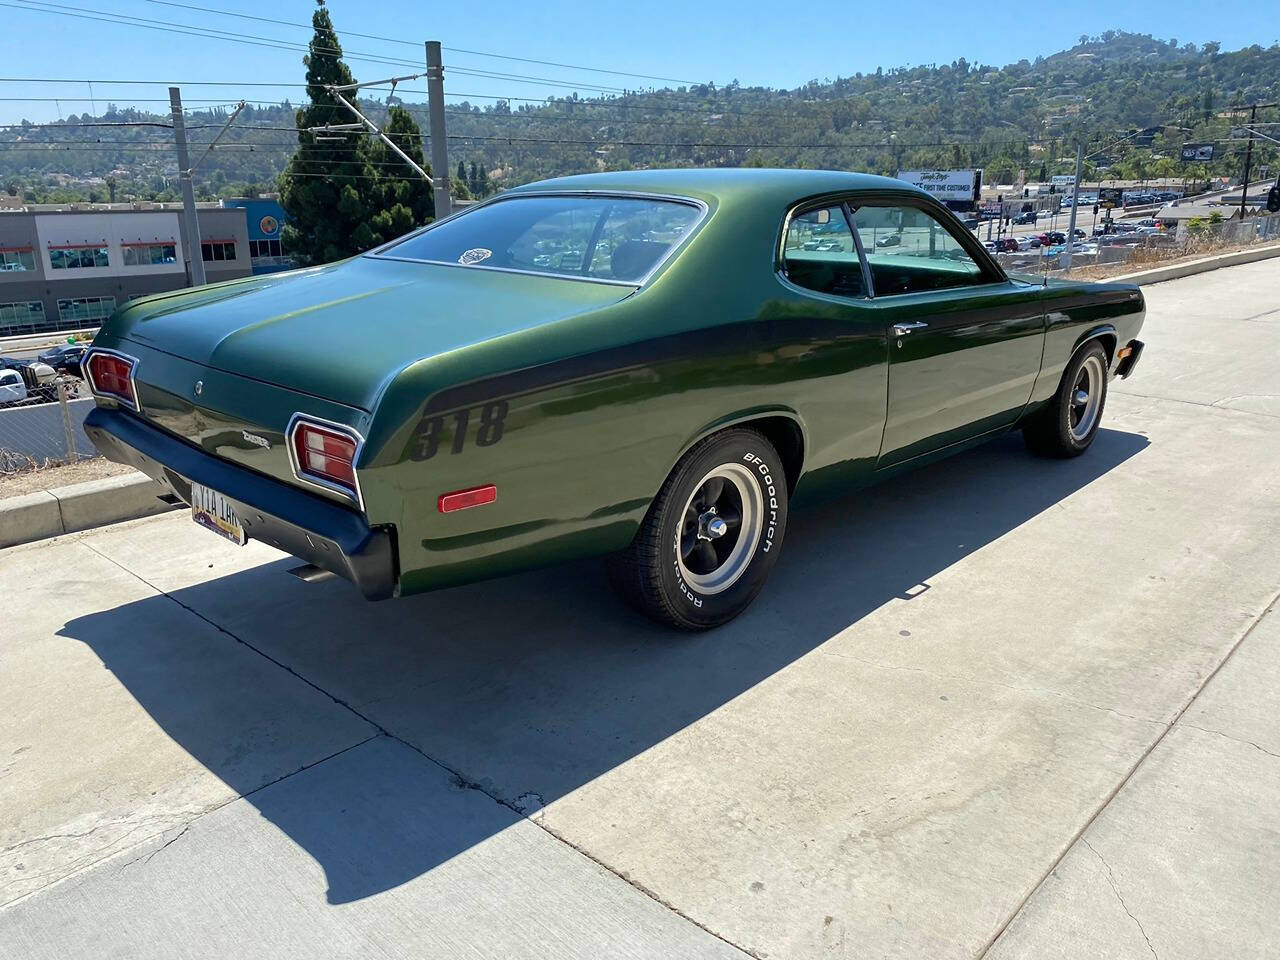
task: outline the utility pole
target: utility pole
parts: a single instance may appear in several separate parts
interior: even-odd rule
[[[1071,266],[1073,247],[1075,243],[1075,234],[1079,201],[1079,191],[1083,168],[1083,141],[1078,142],[1075,172],[1075,180],[1073,186],[1073,200],[1067,235],[1067,244],[1062,263],[1063,270],[1069,270]]]
[[[444,106],[443,68],[440,41],[426,41],[426,52],[429,122],[433,175],[433,187],[436,219],[448,217],[452,211],[450,192],[451,176],[448,161]]]
[[[188,275],[191,286],[200,286],[206,283],[192,177],[193,175],[189,159],[180,87],[169,87],[172,122],[177,150],[178,166],[183,198],[185,243],[189,266]]]
[[[1243,186],[1240,208],[1240,215],[1242,222],[1245,216],[1254,139],[1254,127],[1256,123],[1257,104],[1255,103],[1251,109],[1249,132],[1244,169]]]

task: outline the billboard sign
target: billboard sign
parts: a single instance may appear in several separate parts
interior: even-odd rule
[[[1124,190],[1117,188],[1101,188],[1098,193],[1098,204],[1101,209],[1115,209],[1124,205]]]
[[[957,201],[971,204],[978,202],[981,185],[981,170],[932,170],[898,171],[897,178],[925,190],[941,201]]]
[[[1075,175],[1055,175],[1051,177],[1051,183],[1056,189],[1056,193],[1061,194],[1067,193],[1073,190],[1075,185]]]
[[[1215,147],[1214,143],[1187,143],[1182,146],[1180,159],[1184,162],[1208,162],[1213,160]]]

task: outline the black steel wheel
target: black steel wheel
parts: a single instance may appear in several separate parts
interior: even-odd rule
[[[1044,408],[1031,417],[1023,426],[1024,439],[1031,450],[1040,455],[1064,458],[1079,456],[1090,446],[1100,425],[1106,399],[1109,371],[1106,351],[1099,341],[1093,340],[1082,346],[1067,366],[1055,395]]]
[[[621,595],[637,609],[661,623],[689,630],[709,629],[735,617],[757,596],[779,555],[787,516],[787,485],[778,454],[764,436],[754,430],[736,428],[714,435],[693,448],[680,460],[655,498],[632,544],[609,562],[611,580]]]

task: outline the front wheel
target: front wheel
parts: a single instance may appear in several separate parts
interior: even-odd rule
[[[787,517],[787,484],[776,450],[762,435],[754,430],[733,428],[709,438],[691,449],[677,464],[653,502],[631,546],[610,560],[610,578],[624,599],[654,620],[683,629],[700,630],[722,625],[746,608],[760,591],[778,558]]]
[[[1047,406],[1023,426],[1024,439],[1031,450],[1040,455],[1064,458],[1078,456],[1090,446],[1099,427],[1106,399],[1108,370],[1107,354],[1101,344],[1095,340],[1084,346],[1068,364],[1056,393]]]

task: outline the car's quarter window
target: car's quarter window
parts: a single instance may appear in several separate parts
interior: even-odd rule
[[[965,286],[991,282],[995,279],[978,264],[946,226],[925,209],[904,205],[861,205],[853,209],[853,221],[863,245],[872,277],[873,292],[876,297]]]
[[[794,284],[823,293],[852,297],[865,297],[867,293],[863,268],[857,245],[842,205],[834,204],[798,213],[789,219],[783,241],[782,262],[784,274]]]
[[[702,208],[691,202],[661,198],[624,196],[533,195],[513,197],[486,204],[417,233],[378,252],[384,256],[485,268],[509,269],[575,278],[639,283],[688,233],[700,218]]]

